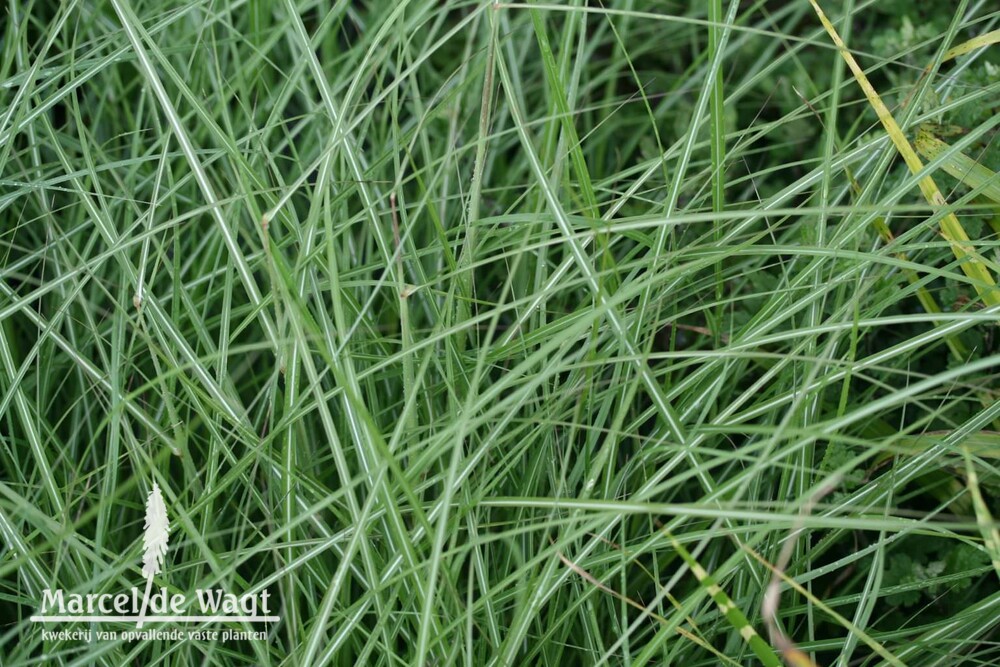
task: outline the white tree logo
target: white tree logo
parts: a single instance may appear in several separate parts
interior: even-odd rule
[[[147,497],[143,541],[143,564],[142,571],[147,579],[147,583],[137,628],[142,629],[146,609],[154,575],[159,574],[164,563],[164,558],[168,548],[169,522],[163,497],[158,484],[154,481],[152,490]]]

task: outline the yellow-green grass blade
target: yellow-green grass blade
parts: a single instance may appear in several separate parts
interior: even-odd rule
[[[980,490],[978,479],[971,453],[969,447],[962,447],[966,465],[966,473],[967,487],[972,500],[972,504],[984,543],[996,571],[1000,576],[1000,533],[989,509]]]
[[[923,170],[923,164],[893,116],[865,74],[816,0],[809,0],[822,24],[841,54],[897,150],[912,173],[917,174]],[[943,215],[940,222],[940,235],[947,241],[965,273],[984,302],[991,306],[1000,305],[1000,294],[993,276],[973,247],[967,233],[955,214],[948,212]],[[926,200],[936,210],[944,209],[947,205],[945,198],[931,176],[926,174],[917,183]]]
[[[700,586],[704,589],[717,605],[719,610],[750,647],[765,666],[770,667],[780,667],[781,663],[774,650],[770,645],[766,643],[740,609],[722,589],[711,575],[698,562],[686,548],[669,533],[666,533],[672,545],[694,575]]]
[[[976,49],[991,45],[1000,42],[1000,29],[997,29],[971,39],[953,47],[946,52],[941,61],[945,62],[959,56],[970,52]]]
[[[961,152],[952,150],[950,145],[935,136],[930,126],[924,123],[918,130],[914,145],[919,153],[928,160],[937,159],[941,154],[946,154],[941,165],[944,171],[970,188],[981,190],[981,194],[996,203],[1000,203],[1000,174],[979,163]]]
[[[940,313],[944,311],[928,288],[920,283],[920,279],[916,271],[906,267],[903,272],[909,283],[916,286],[918,300],[927,313]],[[968,356],[968,351],[957,335],[950,335],[945,338],[945,342],[954,358],[959,361],[965,360]],[[871,223],[885,244],[890,245],[896,240],[884,217],[880,216]],[[861,194],[862,188],[849,169],[845,167],[852,189],[856,196]],[[894,253],[897,258],[905,262],[910,262],[906,252],[899,251]]]

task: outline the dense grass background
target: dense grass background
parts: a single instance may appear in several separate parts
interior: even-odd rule
[[[824,8],[904,130],[933,127],[952,146],[925,168],[943,190],[948,206],[929,208],[809,2],[629,1],[501,5],[426,0],[353,2],[227,0],[187,3],[66,0],[5,4],[0,58],[0,664],[680,665],[760,664],[731,617],[721,613],[670,537],[711,574],[777,655],[786,636],[819,665],[971,665],[1000,663],[998,498],[997,291],[968,277],[938,227],[954,211],[970,238],[965,261],[998,274],[1000,46],[945,58],[946,49],[999,27],[995,3],[826,0]],[[45,587],[85,593],[140,587],[143,504],[154,480],[162,487],[173,526],[161,585],[182,593],[208,586],[272,592],[282,617],[266,642],[45,642],[29,620]],[[789,556],[772,640],[761,608],[784,546]],[[961,153],[988,170],[983,182],[945,168]]]

